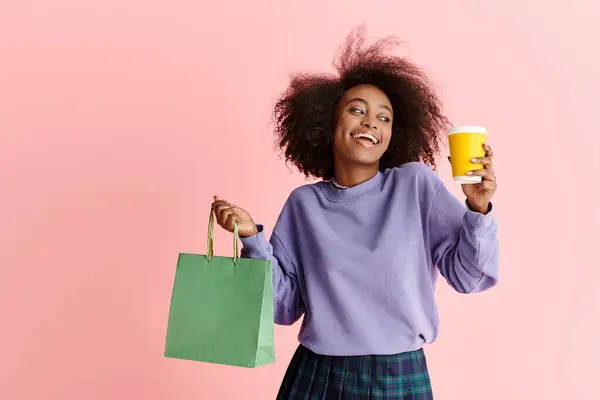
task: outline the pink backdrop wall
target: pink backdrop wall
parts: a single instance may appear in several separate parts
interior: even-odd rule
[[[276,329],[277,364],[252,371],[162,358],[172,280],[178,251],[204,252],[207,217],[212,194],[218,194],[251,210],[256,219],[271,228],[289,191],[306,181],[297,173],[290,172],[274,151],[268,113],[292,70],[329,70],[332,54],[352,27],[366,22],[371,38],[397,33],[407,43],[403,51],[427,69],[443,96],[448,114],[456,124],[486,124],[495,149],[499,189],[495,200],[502,241],[501,285],[482,295],[460,296],[440,281],[438,296],[442,321],[440,341],[426,348],[437,399],[596,399],[600,352],[600,264],[597,245],[600,234],[600,210],[597,206],[600,138],[597,128],[600,59],[597,52],[599,2],[578,0],[565,4],[534,0],[482,1],[478,0],[436,1],[307,1],[199,2],[183,0],[81,1],[77,0],[4,2],[0,14],[0,232],[0,398],[9,400],[142,399],[273,399],[296,343],[297,326]],[[216,252],[230,255],[229,235],[217,232]],[[439,171],[459,196],[443,159]]]

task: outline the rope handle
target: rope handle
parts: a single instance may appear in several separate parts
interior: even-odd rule
[[[209,263],[213,255],[213,251],[214,223],[214,213],[211,207],[209,218],[207,241],[206,254],[206,258]],[[234,265],[237,263],[238,255],[238,246],[239,238],[238,225],[236,222],[234,226],[233,261]]]

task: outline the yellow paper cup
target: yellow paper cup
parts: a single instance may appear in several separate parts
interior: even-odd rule
[[[470,161],[473,158],[477,158],[484,157],[485,153],[483,146],[487,138],[487,131],[485,127],[477,126],[460,126],[451,128],[448,132],[449,146],[453,177],[455,182],[461,184],[472,184],[482,182],[481,176],[468,176],[466,171],[483,169],[482,164],[475,164]]]

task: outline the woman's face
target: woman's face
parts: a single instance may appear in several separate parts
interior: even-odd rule
[[[375,86],[367,85],[359,85],[347,91],[338,104],[336,111],[337,122],[333,135],[333,150],[336,164],[371,166],[378,165],[380,159],[389,146],[391,136],[393,112],[391,104],[386,94]]]

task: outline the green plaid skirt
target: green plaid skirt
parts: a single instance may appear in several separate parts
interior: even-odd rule
[[[278,400],[335,400],[339,399],[348,400],[393,399],[416,400],[433,400],[433,395],[425,357],[423,349],[392,355],[344,356],[328,356],[318,355],[300,344],[294,355],[285,375],[277,397]]]

